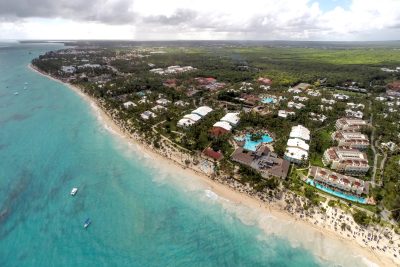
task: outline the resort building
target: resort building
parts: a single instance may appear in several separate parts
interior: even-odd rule
[[[329,104],[332,105],[336,103],[336,101],[332,99],[327,99],[323,98],[322,97],[321,102],[325,104]]]
[[[347,117],[351,117],[355,118],[362,119],[364,115],[362,111],[356,110],[358,111],[354,111],[350,109],[347,109],[345,110],[346,114]]]
[[[181,101],[183,100],[179,100],[175,102],[174,105],[177,106],[184,107],[189,105],[189,103],[187,102]]]
[[[283,159],[278,158],[277,154],[273,152],[266,146],[261,146],[255,151],[249,151],[243,148],[239,148],[235,150],[231,156],[231,159],[234,161],[252,168],[260,172],[264,178],[268,178],[272,176],[284,179],[287,175],[289,168],[289,162]]]
[[[301,109],[305,107],[305,105],[301,103],[296,103],[291,101],[289,102],[288,102],[287,106],[288,108],[292,108]]]
[[[163,106],[159,105],[157,105],[152,108],[151,109],[151,110],[156,112],[160,111],[164,111],[168,109],[167,108]]]
[[[150,111],[146,111],[144,112],[140,115],[143,120],[147,120],[151,118],[155,118],[156,116],[157,115]]]
[[[220,152],[222,151],[214,151],[212,148],[208,147],[202,151],[202,154],[205,158],[210,159],[217,161],[219,161],[224,158],[222,153]]]
[[[131,107],[136,107],[137,105],[131,101],[126,101],[128,102],[123,103],[124,108],[129,109]]]
[[[324,153],[322,160],[324,165],[327,166],[329,165],[331,169],[335,170],[341,173],[344,173],[349,175],[360,176],[364,175],[368,172],[369,168],[367,155],[359,150],[348,147],[334,147],[327,149]]]
[[[308,129],[301,125],[297,125],[297,126],[292,127],[290,134],[290,138],[298,138],[303,140],[307,142],[310,141],[310,132]]]
[[[308,160],[309,145],[306,143],[310,141],[310,131],[302,125],[298,125],[293,127],[292,128],[289,138],[287,142],[287,147],[284,156],[285,159],[291,162],[299,164],[303,163]]]
[[[363,104],[356,104],[351,102],[346,104],[350,109],[359,109],[363,110],[365,107],[365,105]]]
[[[227,113],[220,121],[216,122],[211,130],[211,135],[216,136],[218,136],[231,132],[233,128],[234,127],[238,124],[240,119],[239,117],[239,113]]]
[[[334,94],[333,97],[338,100],[348,100],[350,97],[348,95],[340,94]]]
[[[207,106],[202,106],[196,109],[191,112],[193,114],[200,115],[198,116],[203,117],[210,113],[213,109]]]
[[[343,131],[337,131],[332,134],[332,139],[338,142],[338,146],[345,146],[362,150],[367,149],[370,145],[368,136],[359,132],[355,132],[349,131],[351,132]]]
[[[239,122],[240,121],[239,114],[240,113],[237,112],[233,113],[227,113],[223,118],[222,117],[220,121],[229,123],[229,124],[233,126],[233,127],[237,125]]]
[[[290,115],[295,115],[295,112],[288,111],[284,110],[279,110],[278,113],[278,117],[285,118],[286,118]]]
[[[321,94],[318,90],[313,90],[309,89],[308,91],[307,89],[307,94],[314,97],[318,97],[322,95]]]
[[[308,97],[304,97],[298,96],[297,95],[293,97],[293,99],[298,101],[303,102],[307,101],[309,98]]]
[[[359,179],[352,177],[333,172],[329,170],[323,168],[317,167],[312,167],[310,171],[310,176],[314,177],[314,183],[327,187],[335,191],[337,190],[344,193],[357,195],[358,196],[364,195],[368,195],[369,191],[369,183]]]
[[[156,103],[160,105],[164,105],[164,106],[169,104],[170,103],[172,102],[166,99],[162,98],[157,100],[156,99]]]
[[[190,114],[186,114],[182,119],[178,121],[177,126],[182,127],[188,127],[196,123],[212,111],[212,108],[211,108],[207,106],[203,106],[193,110]]]
[[[322,114],[317,114],[312,112],[308,114],[310,114],[310,119],[314,121],[319,121],[324,122],[327,118],[326,116]]]
[[[364,120],[353,118],[342,118],[337,120],[335,126],[337,130],[348,131],[360,130],[361,128],[369,126],[369,124]]]

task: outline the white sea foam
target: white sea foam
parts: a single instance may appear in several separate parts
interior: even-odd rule
[[[218,196],[215,192],[212,191],[207,189],[207,190],[204,191],[206,196],[211,199],[214,200],[218,200],[219,197]]]

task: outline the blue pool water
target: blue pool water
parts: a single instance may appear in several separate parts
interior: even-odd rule
[[[260,101],[263,103],[268,104],[272,103],[276,103],[276,99],[271,97],[266,97],[268,98],[264,98]]]
[[[247,135],[243,138],[244,137],[236,137],[235,139],[238,141],[245,141],[244,148],[251,151],[256,151],[256,150],[258,146],[259,145],[263,143],[269,143],[273,142],[273,138],[268,135],[269,134],[264,134],[261,139],[260,139],[256,141],[251,140],[251,134],[245,134]]]
[[[313,183],[315,182],[311,179],[307,179],[307,183],[325,192],[340,198],[363,204],[366,204],[367,202],[368,201],[364,198],[351,195],[345,194],[341,192],[332,190],[332,189],[325,187],[319,184]]]

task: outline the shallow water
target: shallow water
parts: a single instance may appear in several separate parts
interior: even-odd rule
[[[135,146],[129,145],[109,131],[97,117],[92,107],[65,86],[30,71],[27,66],[31,59],[46,51],[61,48],[60,45],[26,44],[0,48],[0,266],[203,266],[334,266],[333,261],[322,261],[305,248],[302,242],[296,244],[296,233],[288,233],[285,223],[273,217],[262,217],[255,211],[222,199],[196,178],[162,169]],[[259,227],[262,223],[275,224],[266,235]],[[87,230],[83,230],[83,223],[88,216],[92,219],[92,224]],[[80,187],[75,198],[68,195],[72,187]]]

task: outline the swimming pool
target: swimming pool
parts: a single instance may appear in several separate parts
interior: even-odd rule
[[[273,138],[271,137],[267,134],[262,135],[262,138],[256,141],[252,141],[251,138],[251,134],[245,134],[247,135],[243,138],[244,137],[236,137],[235,140],[240,141],[245,141],[244,147],[243,148],[247,150],[253,151],[257,151],[256,150],[259,144],[264,143],[269,143],[273,142]]]
[[[368,201],[364,198],[346,194],[338,191],[335,191],[331,189],[326,187],[319,184],[313,183],[315,182],[311,179],[307,179],[307,184],[311,185],[325,192],[335,196],[341,198],[355,202],[361,203],[362,204],[366,204],[367,202]]]
[[[268,104],[272,103],[276,103],[278,101],[274,98],[270,97],[265,97],[267,98],[264,98],[260,101],[263,103]]]

